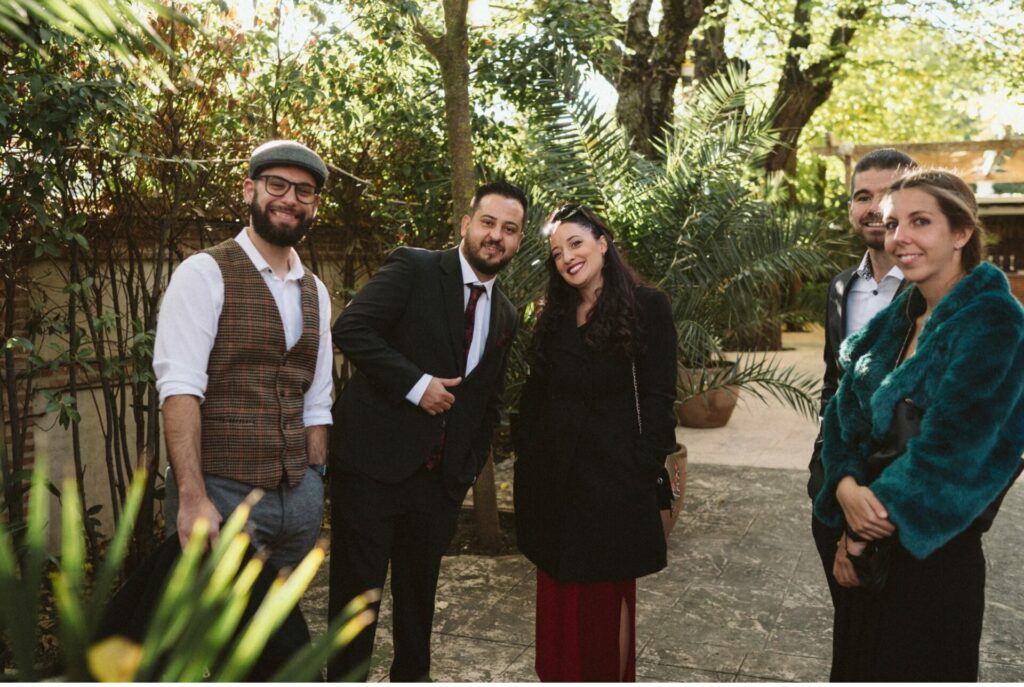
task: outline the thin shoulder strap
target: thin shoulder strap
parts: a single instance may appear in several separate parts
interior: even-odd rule
[[[636,368],[636,363],[634,359],[631,364],[636,412],[637,417],[639,434],[642,434],[642,423],[640,407]]]

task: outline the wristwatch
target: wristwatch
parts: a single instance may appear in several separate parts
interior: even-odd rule
[[[321,478],[326,478],[328,467],[326,463],[321,464],[310,464],[310,468],[314,470]]]

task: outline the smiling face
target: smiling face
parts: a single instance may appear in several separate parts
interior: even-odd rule
[[[283,196],[277,197],[270,194],[265,187],[266,180],[262,178],[257,180],[246,179],[243,189],[244,199],[249,206],[251,214],[251,224],[257,235],[274,246],[287,247],[296,245],[304,236],[315,218],[319,202],[318,195],[311,204],[301,203],[296,196],[295,186],[289,188]],[[276,176],[293,183],[315,185],[314,176],[304,169],[286,166],[277,166],[262,170],[261,175]]]
[[[881,207],[881,203],[890,185],[906,173],[904,169],[868,169],[853,175],[853,191],[848,206],[849,219],[854,232],[864,243],[869,248],[881,250],[885,247],[885,232]]]
[[[894,259],[908,280],[922,286],[935,285],[941,288],[952,285],[964,272],[961,256],[961,249],[967,242],[973,232],[972,228],[951,228],[949,221],[933,195],[917,188],[906,188],[888,195],[883,204],[885,227],[885,249]]]
[[[523,206],[518,200],[497,194],[490,194],[481,198],[471,215],[464,215],[461,222],[460,233],[462,240],[461,250],[479,279],[485,281],[497,274],[515,255],[521,242],[525,211]]]
[[[602,270],[605,262],[604,257],[608,248],[607,239],[603,236],[596,239],[588,227],[568,221],[560,223],[548,237],[551,248],[551,258],[560,276],[570,285],[579,290],[592,291],[599,289],[603,283]]]

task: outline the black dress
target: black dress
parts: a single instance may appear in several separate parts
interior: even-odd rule
[[[985,563],[981,543],[982,532],[987,528],[980,520],[923,560],[916,559],[899,542],[894,534],[892,554],[887,580],[881,592],[873,592],[860,588],[841,588],[835,604],[833,662],[830,678],[833,682],[872,681],[959,682],[978,681],[979,649],[984,607]],[[898,424],[895,410],[893,424]]]
[[[835,612],[831,682],[901,681],[930,682],[969,682],[978,680],[979,648],[984,608],[985,564],[981,543],[981,532],[972,527],[923,560],[916,559],[897,543],[894,550],[887,582],[881,593],[874,595],[860,588],[841,588]]]

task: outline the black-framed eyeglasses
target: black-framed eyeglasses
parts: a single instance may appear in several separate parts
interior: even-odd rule
[[[263,180],[268,193],[273,196],[278,197],[284,197],[293,186],[295,190],[295,195],[298,201],[304,204],[313,204],[319,194],[315,186],[307,183],[296,183],[275,175],[264,174],[254,178],[257,180]]]

